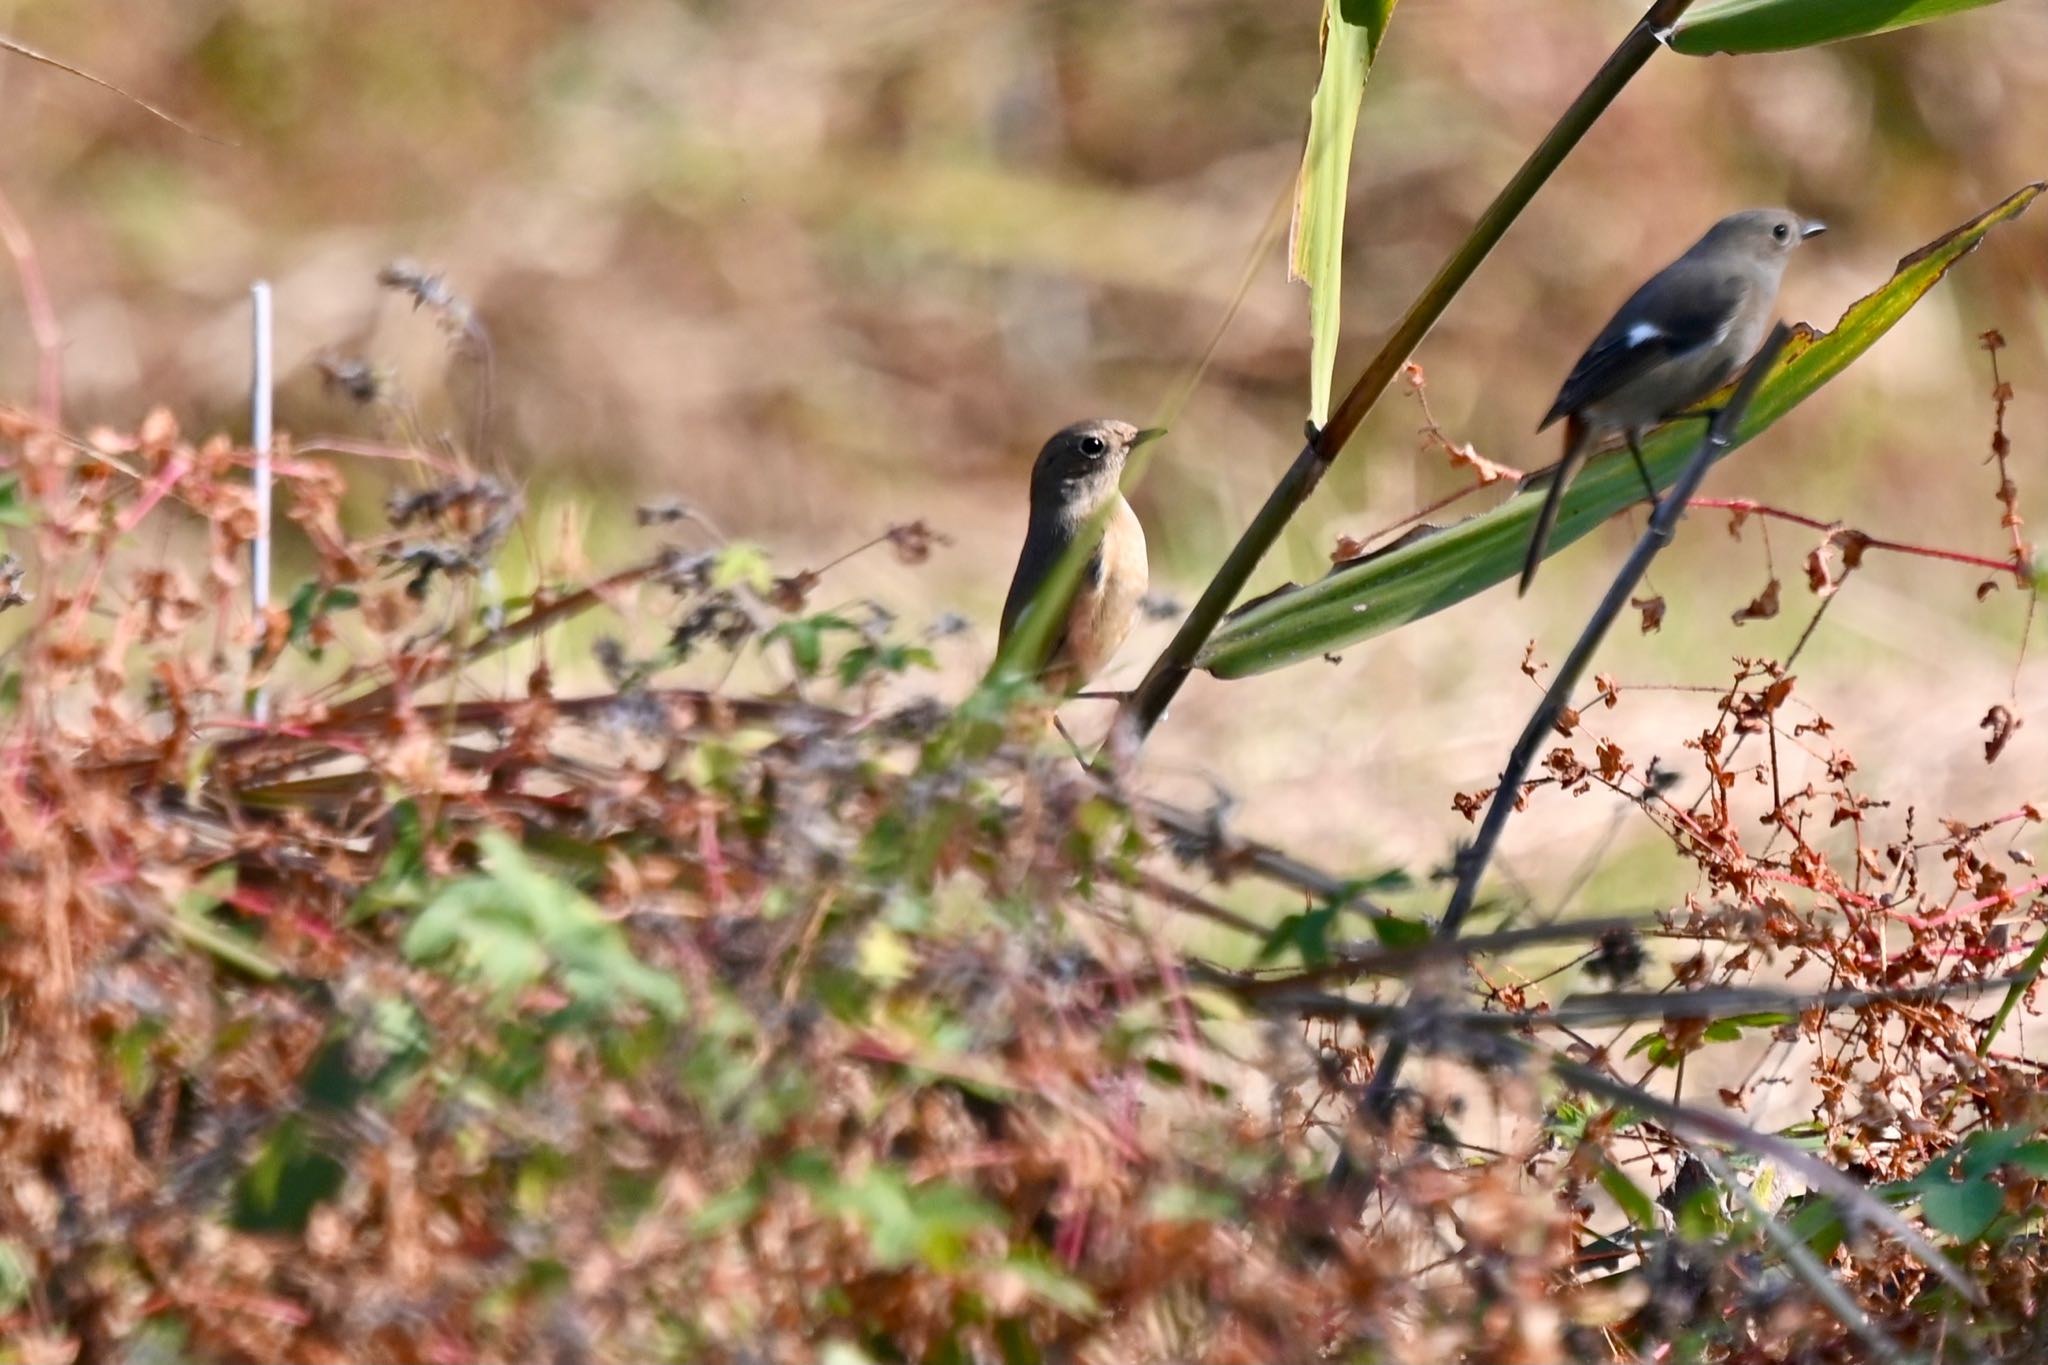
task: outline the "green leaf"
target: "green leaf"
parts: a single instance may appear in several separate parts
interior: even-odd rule
[[[2048,1142],[2034,1141],[2026,1143],[2015,1149],[2008,1158],[2010,1164],[2036,1179],[2048,1179]]]
[[[1435,533],[1342,567],[1308,586],[1290,586],[1240,609],[1226,621],[1198,656],[1197,665],[1224,679],[1244,677],[1320,657],[1459,603],[1518,573],[1542,498],[1525,494]],[[1852,305],[1831,333],[1800,329],[1757,395],[1735,435],[1735,446],[1755,438],[1870,348],[1994,227],[2023,213],[2045,186],[2027,186],[1981,216],[1903,260],[1890,282]],[[1551,543],[1554,551],[1588,534],[1608,517],[1643,500],[1640,480],[1625,451],[1592,460],[1566,495]],[[1695,449],[1703,432],[1697,419],[1670,423],[1643,442],[1653,481],[1668,487]]]
[[[1144,1212],[1152,1221],[1167,1222],[1227,1223],[1243,1218],[1243,1210],[1239,1200],[1227,1191],[1202,1187],[1186,1182],[1174,1181],[1153,1189],[1144,1201]]]
[[[622,999],[634,999],[665,1018],[678,1018],[686,1008],[682,988],[675,978],[636,959],[622,931],[586,896],[540,869],[517,843],[501,832],[487,829],[479,838],[484,874],[449,883],[427,904],[405,934],[403,950],[412,960],[427,961],[448,957],[507,998],[554,971],[569,994],[585,1005],[606,1008]]]
[[[1957,1183],[1940,1183],[1922,1190],[1920,1197],[1922,1212],[1929,1225],[1959,1241],[1971,1241],[1981,1236],[1991,1225],[2003,1208],[2004,1196],[2001,1188],[1987,1179]]]
[[[1328,418],[1340,319],[1342,250],[1349,175],[1360,103],[1366,79],[1397,0],[1336,0],[1326,3],[1321,75],[1311,103],[1309,133],[1297,185],[1290,257],[1290,276],[1308,283],[1310,291],[1311,371],[1310,419],[1320,427]]]
[[[1433,933],[1429,925],[1421,921],[1392,915],[1374,917],[1369,924],[1382,946],[1394,949],[1419,947],[1431,941]]]
[[[1634,1226],[1645,1231],[1657,1227],[1655,1205],[1650,1195],[1639,1187],[1630,1177],[1610,1161],[1602,1160],[1597,1173],[1598,1182]]]
[[[284,975],[284,968],[262,951],[253,938],[215,921],[210,912],[235,890],[237,875],[233,865],[224,864],[210,873],[182,896],[164,923],[171,935],[260,981],[276,981]]]
[[[851,687],[872,673],[901,674],[913,668],[936,669],[936,659],[931,650],[921,646],[902,644],[863,644],[848,651],[839,661],[837,673],[841,685]]]
[[[1255,959],[1255,964],[1262,964],[1277,958],[1289,948],[1294,949],[1303,964],[1312,967],[1325,963],[1330,959],[1329,937],[1338,913],[1335,906],[1327,906],[1287,915],[1272,929]]]
[[[1987,5],[1997,0],[1706,0],[1692,8],[1679,22],[1669,44],[1676,51],[1690,55],[1779,51],[1879,33],[1923,23]]]
[[[25,528],[34,524],[34,516],[24,497],[20,480],[16,478],[0,479],[0,526]]]
[[[711,583],[716,590],[744,586],[763,594],[770,590],[773,581],[772,564],[765,550],[751,543],[739,542],[728,546],[717,552],[712,568]]]
[[[1839,1210],[1830,1200],[1807,1194],[1788,1201],[1780,1213],[1792,1234],[1824,1260],[1832,1256],[1846,1236],[1846,1228]]]
[[[1909,1183],[1915,1188],[1923,1189],[1946,1181],[1950,1170],[1955,1170],[1966,1180],[1990,1177],[2009,1164],[2038,1177],[2048,1170],[2048,1142],[2040,1141],[2038,1130],[2030,1127],[2005,1127],[1972,1132],[1948,1153],[1932,1163]]]
[[[1591,1115],[1586,1108],[1570,1100],[1560,1100],[1550,1110],[1545,1118],[1544,1127],[1560,1144],[1576,1144],[1584,1140]]]
[[[0,1238],[0,1313],[11,1314],[23,1305],[38,1282],[34,1258],[22,1243],[12,1238]]]
[[[1092,1316],[1100,1310],[1095,1297],[1085,1284],[1048,1263],[1027,1255],[1014,1254],[1001,1263],[1003,1272],[1016,1278],[1024,1287],[1032,1299],[1074,1317]]]
[[[272,1132],[256,1157],[242,1173],[234,1190],[234,1225],[246,1231],[302,1232],[315,1206],[339,1193],[346,1179],[346,1169],[334,1157],[314,1149],[302,1120],[288,1117]]]
[[[765,1200],[765,1184],[757,1177],[713,1196],[702,1204],[685,1225],[693,1235],[703,1237],[718,1234],[752,1219]]]
[[[860,634],[859,627],[854,623],[832,612],[782,622],[771,629],[765,637],[765,641],[787,640],[793,663],[805,677],[815,676],[822,667],[825,635],[834,632]]]
[[[820,1193],[826,1208],[852,1215],[866,1230],[875,1262],[886,1268],[901,1268],[917,1260],[940,1272],[962,1265],[971,1233],[1000,1222],[1000,1215],[992,1206],[959,1185],[941,1181],[912,1186],[900,1171],[876,1166],[855,1182],[826,1186]]]
[[[288,626],[287,641],[289,645],[306,649],[310,657],[317,661],[322,657],[323,650],[311,645],[310,636],[313,623],[335,611],[353,608],[360,604],[360,594],[348,587],[324,588],[318,580],[309,580],[296,590],[287,610]]]
[[[352,925],[387,909],[414,908],[425,903],[431,891],[426,860],[424,827],[416,802],[403,799],[392,808],[390,845],[385,861],[348,910],[345,920]]]

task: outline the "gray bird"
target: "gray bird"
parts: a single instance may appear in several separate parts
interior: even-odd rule
[[[1050,437],[1038,455],[1031,474],[1029,519],[1025,539],[1001,616],[1001,638],[1006,641],[1056,563],[1106,506],[1110,509],[1100,540],[1093,549],[1062,624],[1053,636],[1041,680],[1050,691],[1063,696],[1084,686],[1107,662],[1128,635],[1148,585],[1148,563],[1143,528],[1120,490],[1120,480],[1131,450],[1164,433],[1161,429],[1140,429],[1122,421],[1097,419],[1074,423]]]
[[[1702,400],[1733,378],[1759,348],[1771,324],[1775,301],[1791,252],[1826,228],[1783,208],[1740,211],[1720,220],[1694,246],[1632,294],[1578,360],[1538,430],[1566,418],[1564,451],[1539,512],[1519,586],[1525,594],[1545,551],[1567,486],[1592,452],[1617,433],[1624,437],[1654,503],[1655,494],[1642,460],[1640,441],[1644,432]]]

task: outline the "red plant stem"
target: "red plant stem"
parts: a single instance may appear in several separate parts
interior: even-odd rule
[[[2016,560],[1997,560],[1982,556],[1872,537],[1836,522],[1828,522],[1747,499],[1718,499],[1696,498],[1688,501],[1688,509],[1725,510],[1781,520],[1822,532],[1847,532],[1855,535],[1863,547],[1964,564],[2012,575],[2021,586],[2027,586],[2023,566]]]
[[[1923,930],[1944,926],[1969,915],[1998,904],[2017,901],[2021,897],[2038,892],[2048,887],[2048,877],[2035,879],[2016,888],[2010,888],[1992,896],[1978,899],[1931,916],[1923,917],[1915,916],[1894,908],[1888,912],[1895,918],[1915,929]]]
[[[192,467],[191,461],[180,455],[174,455],[166,464],[163,470],[144,487],[141,497],[116,519],[119,533],[126,534],[133,531],[176,484]]]
[[[0,236],[15,263],[25,310],[38,353],[38,414],[47,426],[54,430],[61,424],[62,334],[32,237],[4,194],[0,194]]]

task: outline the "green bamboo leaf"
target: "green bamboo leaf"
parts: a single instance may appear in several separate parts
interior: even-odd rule
[[[1778,51],[1853,38],[1919,24],[1990,4],[1997,0],[1708,0],[1692,8],[1679,22],[1669,42],[1673,50],[1690,55]]]
[[[1290,277],[1307,283],[1310,290],[1311,372],[1311,419],[1320,427],[1328,417],[1340,319],[1342,247],[1349,172],[1359,109],[1366,79],[1398,0],[1326,0],[1324,17],[1323,68],[1312,102],[1308,137],[1298,181],[1290,245]]]
[[[1518,573],[1541,498],[1516,496],[1484,513],[1338,568],[1307,587],[1291,585],[1241,608],[1225,622],[1198,657],[1196,665],[1223,679],[1249,676],[1338,650],[1461,602]],[[2021,214],[2045,188],[2039,182],[2022,189],[1989,211],[1902,260],[1891,281],[1851,306],[1831,333],[1800,328],[1745,415],[1731,449],[1761,433],[1863,354],[1994,227]],[[1640,480],[1625,452],[1594,459],[1567,492],[1551,543],[1553,552],[1589,533],[1602,521],[1643,498]],[[1698,421],[1679,421],[1660,429],[1643,443],[1653,482],[1667,487],[1696,446],[1702,432]]]

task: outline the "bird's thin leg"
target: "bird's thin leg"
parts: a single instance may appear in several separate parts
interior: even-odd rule
[[[1653,514],[1661,505],[1659,494],[1648,472],[1639,443],[1639,437],[1635,430],[1629,429],[1626,434],[1628,447],[1643,484]]]

